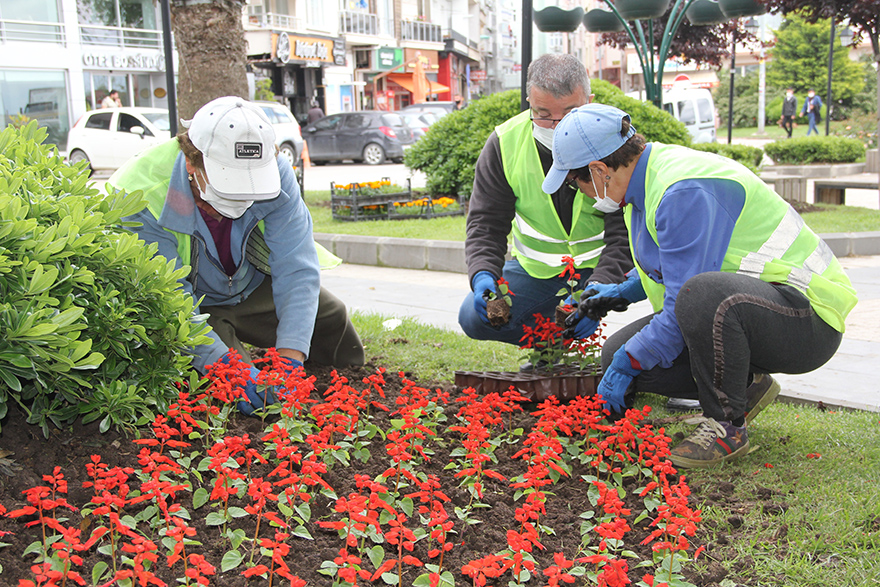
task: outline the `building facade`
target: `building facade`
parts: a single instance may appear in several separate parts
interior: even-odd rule
[[[111,90],[117,90],[123,105],[167,108],[167,92],[160,15],[152,0],[1,0],[0,5],[0,109],[4,124],[20,124],[36,118],[49,132],[49,140],[65,150],[68,129],[86,112],[98,106]]]

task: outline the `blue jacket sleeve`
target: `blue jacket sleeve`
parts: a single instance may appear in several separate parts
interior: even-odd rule
[[[265,216],[265,241],[270,250],[269,263],[272,274],[273,296],[279,323],[276,335],[276,347],[299,350],[308,356],[317,310],[320,287],[320,267],[313,239],[312,218],[300,194],[298,184],[291,166],[279,162],[282,189],[289,197],[289,203]]]
[[[660,265],[665,292],[662,310],[640,331],[626,342],[627,351],[645,370],[658,366],[668,368],[686,346],[675,315],[675,305],[678,292],[687,280],[700,273],[720,270],[735,224],[744,204],[745,192],[741,184],[728,180],[706,180],[686,180],[670,186],[657,210],[656,223]]]

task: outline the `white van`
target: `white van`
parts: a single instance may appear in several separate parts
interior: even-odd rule
[[[694,143],[716,142],[716,121],[714,101],[711,92],[707,89],[677,84],[669,90],[663,92],[663,108],[678,120],[684,123],[690,134]],[[645,91],[626,93],[629,97],[645,100]]]

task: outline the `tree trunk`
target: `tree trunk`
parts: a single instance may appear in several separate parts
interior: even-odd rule
[[[179,117],[186,119],[191,118],[199,108],[208,102],[219,97],[233,95],[248,98],[246,71],[247,52],[242,19],[244,0],[221,0],[187,5],[185,0],[173,0],[171,8],[172,26],[179,58],[177,95]]]

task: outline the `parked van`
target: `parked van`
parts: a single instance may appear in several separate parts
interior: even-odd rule
[[[694,143],[715,142],[717,129],[714,102],[711,92],[707,89],[684,85],[676,84],[669,90],[663,92],[663,108],[678,120],[684,123],[690,134]],[[629,97],[645,100],[645,91],[627,93]]]

